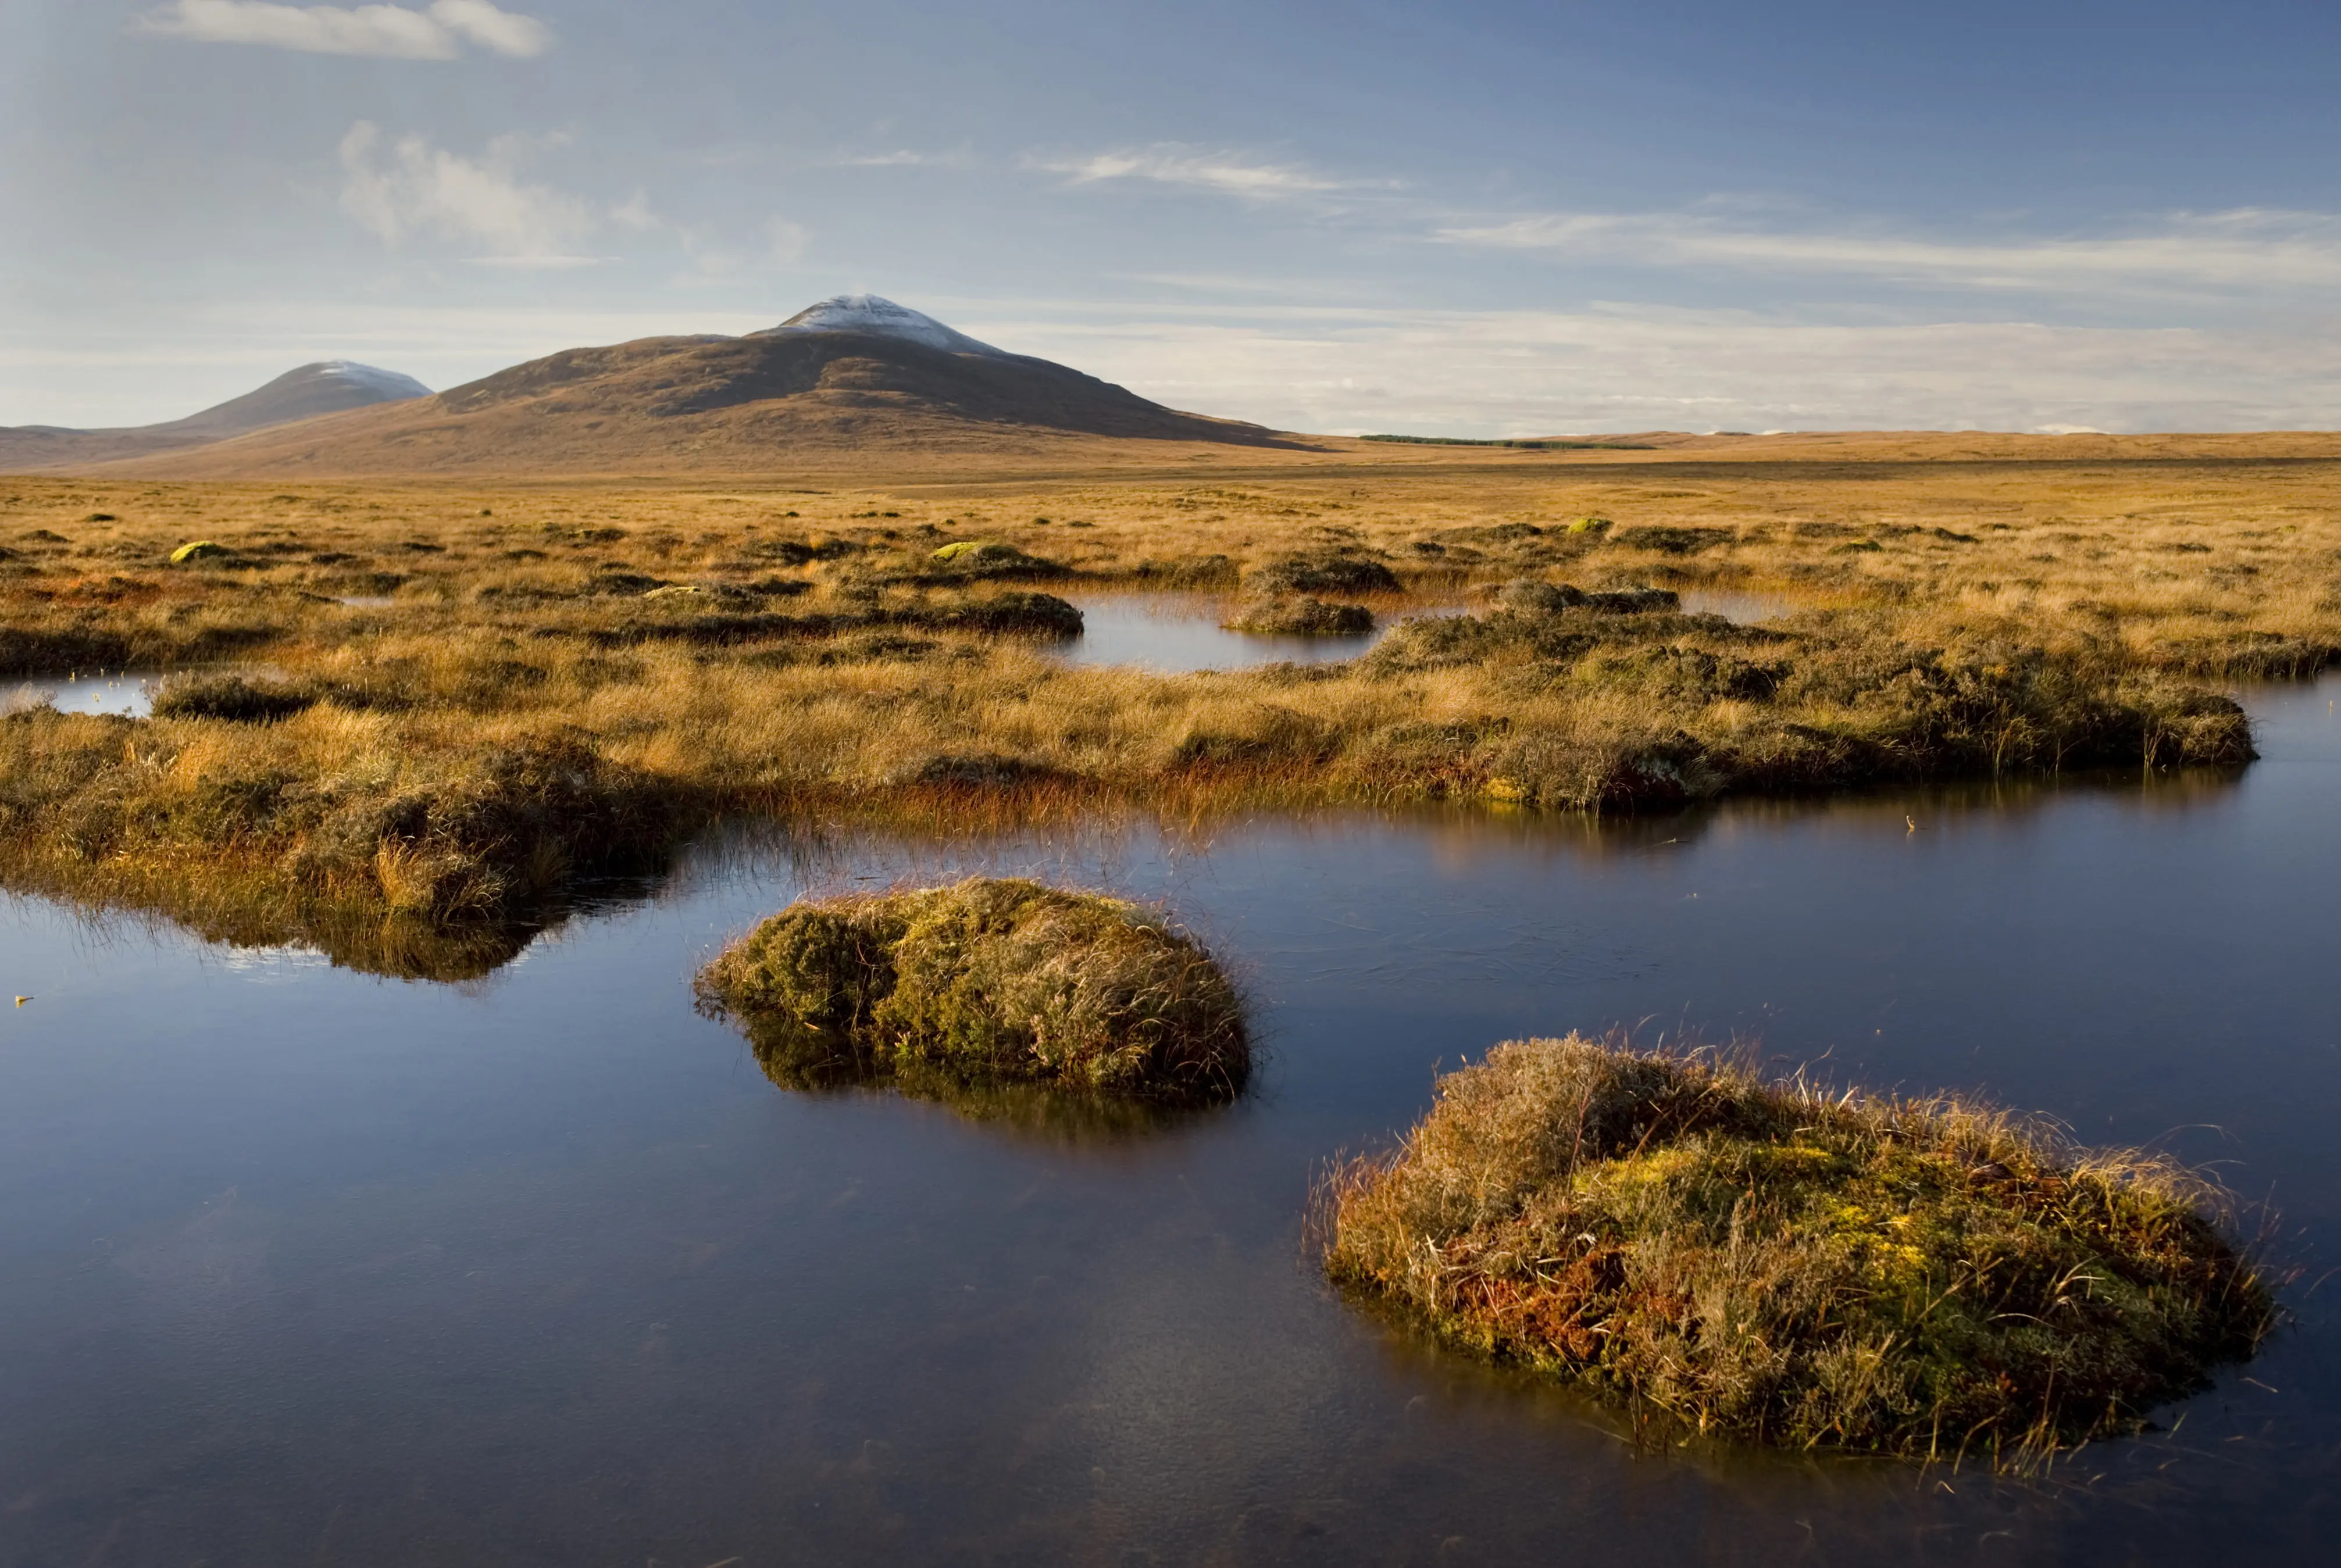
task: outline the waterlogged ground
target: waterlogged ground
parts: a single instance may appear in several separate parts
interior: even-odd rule
[[[2323,1559],[2341,1519],[2330,1484],[2341,1449],[2341,1337],[2316,1279],[2341,1259],[2341,1022],[2331,979],[2341,853],[2341,682],[2254,697],[2267,759],[2236,781],[2200,778],[1728,808],[1619,827],[1489,815],[1264,820],[1187,842],[1139,829],[951,852],[856,840],[711,849],[662,898],[578,922],[487,982],[461,988],[372,980],[298,954],[239,954],[20,899],[0,921],[0,1563],[2295,1563]],[[1639,1450],[1613,1420],[1567,1394],[1443,1357],[1327,1296],[1310,1266],[1300,1216],[1323,1159],[1382,1139],[1428,1105],[1433,1069],[1509,1035],[1624,1023],[1642,1032],[1759,1033],[1774,1054],[1868,1083],[1980,1089],[2113,1142],[2165,1139],[2279,1207],[2298,1321],[2258,1364],[2185,1407],[2175,1434],[2087,1451],[2046,1484],[1748,1453]],[[800,888],[979,868],[1035,869],[1172,899],[1234,963],[1260,1003],[1274,1053],[1259,1093],[1226,1113],[1137,1134],[1019,1129],[879,1095],[799,1096],[772,1087],[731,1033],[689,1009],[694,964]]]
[[[1380,608],[1375,630],[1360,637],[1280,636],[1232,631],[1221,625],[1235,610],[1235,596],[1220,593],[1165,591],[1075,594],[1085,622],[1083,634],[1052,649],[1057,656],[1072,664],[1133,666],[1165,674],[1245,669],[1282,662],[1308,664],[1346,661],[1369,650],[1406,618],[1461,612],[1468,606],[1432,599],[1397,609]],[[1683,608],[1687,613],[1713,613],[1750,625],[1797,610],[1797,600],[1768,592],[1696,590],[1683,593]]]

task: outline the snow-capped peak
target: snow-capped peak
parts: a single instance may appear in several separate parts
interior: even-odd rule
[[[337,360],[320,362],[310,368],[320,377],[346,382],[375,393],[384,401],[397,401],[431,396],[431,389],[413,378],[401,373],[354,362]]]
[[[759,336],[797,332],[859,332],[901,338],[946,352],[1006,357],[1001,351],[968,336],[923,313],[879,296],[865,293],[838,295],[813,304]]]

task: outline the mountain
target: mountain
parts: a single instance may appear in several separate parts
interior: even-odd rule
[[[332,361],[303,365],[250,392],[176,421],[139,427],[80,431],[49,426],[0,427],[0,470],[21,470],[100,462],[208,444],[250,432],[343,411],[431,397],[431,389],[409,376],[354,362]]]
[[[736,337],[681,335],[563,351],[423,400],[369,407],[263,431],[197,449],[141,458],[123,471],[195,477],[473,475],[767,471],[802,465],[833,466],[871,454],[1069,453],[1087,437],[1117,442],[1309,450],[1304,444],[1259,426],[1174,411],[1063,365],[984,344],[922,313],[872,295],[824,300],[774,327]]]

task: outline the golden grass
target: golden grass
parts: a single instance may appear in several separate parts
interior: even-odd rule
[[[1000,810],[1478,799],[1612,811],[1738,793],[2095,766],[2234,765],[2250,755],[2241,714],[2204,683],[2315,670],[2341,648],[2341,463],[2277,461],[1722,462],[1656,453],[1439,455],[1362,448],[1195,476],[1135,469],[1031,477],[996,463],[907,465],[851,483],[272,486],[0,479],[0,670],[246,665],[245,692],[191,686],[143,723],[25,714],[0,720],[0,854],[14,882],[312,935],[329,927],[366,963],[378,922],[543,918],[591,876],[655,868],[668,847],[716,814],[845,809],[967,820]],[[1177,676],[1068,665],[1050,652],[1067,594],[1250,582],[1402,617],[1428,602],[1486,605],[1470,620],[1415,624],[1354,664]],[[1802,609],[1761,629],[1672,611],[1649,590],[1773,591]],[[169,563],[195,540],[223,551]]]

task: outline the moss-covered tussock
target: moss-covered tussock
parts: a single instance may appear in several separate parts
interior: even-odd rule
[[[1242,600],[1223,624],[1226,630],[1256,634],[1324,637],[1360,637],[1372,632],[1376,620],[1371,611],[1360,605],[1330,603],[1306,596],[1282,595]]]
[[[2077,1151],[2041,1127],[1960,1103],[1834,1096],[1704,1057],[1644,1053],[1573,1037],[1508,1043],[1441,1080],[1437,1106],[1391,1156],[1347,1164],[1327,1188],[1328,1272],[1338,1284],[1393,1301],[1451,1343],[1586,1384],[1704,1430],[1775,1443],[2015,1464],[2139,1424],[2151,1407],[2200,1387],[2213,1365],[2250,1355],[2272,1319],[2269,1295],[2251,1265],[2205,1216],[2209,1188],[2167,1160]]]
[[[722,953],[698,978],[703,1006],[742,1021],[769,1072],[803,1087],[892,1079],[916,1092],[938,1086],[1034,1084],[1081,1094],[1197,1104],[1232,1097],[1248,1079],[1250,1048],[1240,996],[1203,948],[1157,912],[1127,901],[1021,880],[978,878],[936,888],[799,901]]]

